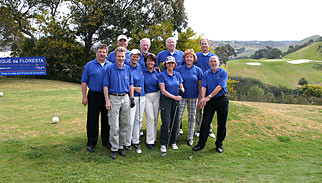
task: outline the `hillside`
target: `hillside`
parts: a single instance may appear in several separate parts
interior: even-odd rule
[[[211,41],[210,39],[210,45],[214,48],[225,45],[229,44],[235,49],[237,54],[237,58],[248,57],[255,53],[257,50],[265,48],[268,46],[273,47],[275,47],[283,51],[286,51],[289,45],[296,43],[298,41],[234,41],[236,40],[230,41]]]
[[[183,121],[184,135],[179,136],[178,142],[179,150],[169,149],[165,158],[160,156],[160,148],[159,137],[153,150],[148,150],[145,145],[145,137],[141,138],[141,143],[143,154],[137,154],[133,151],[127,151],[126,157],[117,156],[115,160],[108,158],[109,150],[102,146],[100,137],[94,153],[86,152],[86,109],[81,103],[81,95],[80,84],[46,80],[30,79],[0,78],[0,91],[4,92],[4,96],[0,97],[0,163],[0,182],[33,182],[96,182],[100,183],[111,182],[236,182],[261,182],[270,183],[281,182],[285,183],[302,182],[320,182],[321,168],[322,135],[321,106],[276,104],[230,101],[227,128],[227,134],[224,144],[224,153],[220,154],[215,152],[215,139],[209,138],[206,146],[203,150],[194,153],[192,159],[187,158],[192,155],[191,147],[186,145],[187,131],[187,113],[185,112]],[[56,124],[51,124],[51,118],[55,115],[60,116],[60,121]],[[159,117],[158,138],[161,122]],[[144,131],[146,126],[144,118]]]
[[[231,60],[227,62],[227,68],[230,73],[230,76],[239,76],[243,77],[254,78],[260,80],[264,83],[276,86],[282,86],[293,89],[297,88],[299,79],[303,77],[311,84],[322,85],[322,62],[312,61],[306,63],[296,64],[292,64],[287,61],[293,61],[289,59],[260,60],[246,59],[242,59],[240,60]],[[247,65],[249,64],[256,64],[254,65]]]
[[[322,61],[322,42],[317,42],[298,50],[283,57],[283,58],[288,59],[302,59],[315,60]],[[320,46],[320,50],[319,48]]]
[[[229,41],[219,40],[212,41],[214,40],[210,40],[210,45],[214,48],[225,45],[229,44],[235,49],[237,54],[237,58],[249,57],[250,56],[254,54],[257,50],[266,48],[267,46],[275,48],[277,48],[283,52],[287,51],[289,46],[301,45],[309,41],[309,40],[313,40],[314,41],[321,37],[318,35],[314,35],[299,41],[295,40],[285,41],[259,41],[255,40],[249,41],[243,41],[233,40]]]

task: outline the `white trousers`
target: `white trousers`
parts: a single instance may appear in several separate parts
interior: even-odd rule
[[[158,90],[157,92],[151,93],[146,93],[145,109],[146,119],[147,128],[146,129],[146,143],[149,144],[154,144],[156,140],[157,136],[157,127],[159,112],[159,107],[160,93]]]
[[[131,108],[130,111],[130,119],[129,117],[130,125],[130,134],[129,132],[126,136],[126,140],[125,144],[126,146],[130,146],[132,142],[132,144],[139,144],[140,142],[140,135],[139,133],[143,123],[143,117],[145,105],[145,96],[135,96],[134,99],[135,103],[135,107]]]

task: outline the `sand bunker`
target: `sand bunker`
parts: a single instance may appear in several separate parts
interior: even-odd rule
[[[248,65],[252,65],[257,66],[261,65],[261,63],[253,62],[249,62],[251,63],[245,63]]]
[[[298,60],[287,61],[288,63],[295,64],[307,63],[311,61],[311,60],[300,59]]]

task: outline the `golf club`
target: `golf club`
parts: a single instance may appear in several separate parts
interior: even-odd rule
[[[140,134],[142,126],[141,124],[140,115],[140,93],[142,92],[138,93],[139,97],[139,107],[138,105],[139,109],[139,138],[141,135]],[[140,87],[140,84],[137,86]],[[142,89],[141,88],[141,90],[142,90]]]
[[[170,129],[170,133],[168,139],[166,147],[167,150],[168,148],[169,142],[171,137],[174,123],[177,110],[178,106],[178,103],[176,102],[177,103],[176,106],[173,119],[172,124]],[[166,156],[167,153],[165,152],[163,153],[161,153],[162,158],[163,157]]]

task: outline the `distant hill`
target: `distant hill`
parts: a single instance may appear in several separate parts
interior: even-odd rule
[[[315,41],[321,37],[320,35],[316,35],[309,37],[295,43],[291,44],[293,46],[299,45],[303,45],[305,43],[311,40]]]
[[[268,46],[279,49],[283,52],[287,50],[290,45],[301,45],[304,43],[309,41],[310,39],[315,40],[319,38],[320,37],[319,35],[315,35],[304,39],[299,41],[297,40],[293,40],[287,41],[289,40],[283,41],[259,41],[255,40],[249,41],[236,41],[238,40],[227,41],[215,40],[217,41],[210,40],[210,45],[214,48],[228,44],[229,44],[235,49],[237,54],[237,58],[249,57],[250,56],[254,54],[257,50],[265,48]]]
[[[283,58],[288,59],[300,59],[317,60],[322,61],[322,51],[321,53],[322,47],[322,42],[317,42],[298,50],[283,57]]]

